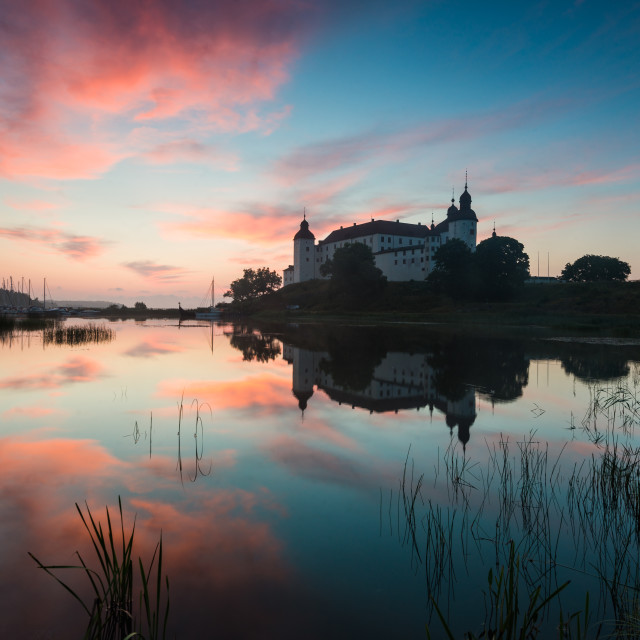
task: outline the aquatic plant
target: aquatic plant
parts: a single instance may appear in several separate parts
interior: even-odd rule
[[[43,330],[43,342],[45,346],[52,344],[59,345],[76,346],[84,344],[93,343],[110,342],[115,338],[116,332],[112,329],[103,324],[89,323],[81,325],[66,325],[56,322],[46,326]]]
[[[520,556],[516,555],[513,540],[508,544],[509,552],[508,560],[495,573],[490,569],[487,576],[488,590],[485,594],[489,601],[489,605],[482,628],[478,635],[471,631],[464,633],[465,640],[532,640],[538,637],[540,632],[539,620],[546,615],[551,604],[558,604],[560,593],[568,586],[569,582],[565,582],[545,597],[541,597],[541,586],[528,590],[524,597],[520,592],[519,587],[522,569]],[[566,620],[560,609],[559,623],[557,629],[557,638],[580,640],[587,637],[590,616],[589,597],[587,592],[583,611],[572,614]],[[432,599],[433,605],[443,629],[449,639],[455,640],[451,628],[437,604],[436,600]],[[431,638],[431,627],[427,623],[426,630],[427,638]],[[600,628],[597,628],[594,638],[600,637]]]
[[[38,566],[51,576],[72,596],[78,601],[89,618],[84,637],[88,639],[112,640],[128,640],[134,638],[147,638],[151,640],[165,638],[169,612],[169,577],[162,578],[163,548],[161,535],[146,571],[142,559],[138,557],[139,582],[139,592],[138,617],[134,609],[135,575],[133,552],[135,520],[130,534],[126,536],[120,496],[118,500],[120,519],[119,532],[113,527],[108,506],[106,510],[106,528],[96,521],[86,503],[86,516],[76,502],[76,508],[90,538],[99,566],[98,570],[91,568],[77,550],[80,565],[45,565],[30,552],[30,556]],[[81,595],[58,576],[58,572],[67,569],[80,570],[89,580],[92,597],[89,601],[84,600]],[[143,617],[145,624],[146,635],[143,634]],[[166,594],[163,594],[163,581],[166,587]]]
[[[449,603],[455,602],[454,593],[460,572],[472,575],[467,563],[472,558],[487,565],[486,553],[495,558],[495,565],[489,576],[485,624],[479,638],[533,638],[542,627],[548,636],[552,619],[560,616],[559,637],[592,637],[600,632],[598,625],[587,628],[586,622],[591,614],[587,609],[563,619],[561,596],[576,599],[575,588],[566,589],[570,576],[579,576],[582,590],[594,589],[598,597],[595,614],[616,638],[640,637],[640,449],[619,439],[628,435],[633,406],[627,393],[615,396],[626,408],[603,428],[599,426],[600,438],[591,456],[567,468],[562,463],[565,447],[552,456],[547,443],[539,441],[534,431],[514,443],[504,436],[490,446],[486,467],[474,462],[453,443],[439,459],[444,461],[444,474],[439,462],[435,470],[434,489],[444,475],[446,502],[440,505],[424,492],[422,474],[417,476],[408,452],[397,496],[398,516],[405,524],[396,528],[401,545],[410,547],[412,567],[424,567],[429,621],[435,613],[444,624]],[[519,629],[529,629],[522,636],[514,634],[513,617],[520,612]],[[602,397],[599,406],[610,409],[615,404]]]

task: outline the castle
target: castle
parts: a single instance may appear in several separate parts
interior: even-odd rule
[[[465,181],[465,188],[459,199],[459,209],[455,205],[453,197],[445,220],[436,225],[432,221],[431,225],[403,223],[399,221],[375,220],[334,230],[324,240],[316,241],[305,215],[293,240],[294,248],[294,264],[283,271],[283,285],[322,278],[319,266],[332,258],[336,249],[358,242],[370,247],[374,256],[376,265],[390,281],[425,280],[435,265],[435,253],[441,245],[454,238],[461,240],[474,252],[476,244],[478,218],[471,207],[472,200]]]

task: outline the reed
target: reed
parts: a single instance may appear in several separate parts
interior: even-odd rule
[[[509,554],[506,563],[500,566],[495,573],[490,569],[487,577],[488,589],[484,592],[489,604],[482,629],[477,636],[473,631],[467,631],[463,636],[468,640],[484,638],[492,640],[526,640],[537,638],[540,632],[539,620],[546,614],[551,604],[556,604],[560,594],[570,583],[565,582],[543,598],[540,586],[530,589],[523,595],[520,590],[522,568],[520,556],[516,554],[514,542],[508,544]],[[558,638],[584,638],[589,625],[589,597],[587,593],[584,611],[573,614],[567,618],[560,611],[560,622],[558,626]],[[433,604],[442,627],[448,638],[453,640],[454,634],[438,605],[434,598]],[[431,628],[427,623],[426,628],[427,637],[431,638]],[[596,637],[600,637],[598,629]]]
[[[615,638],[640,638],[640,448],[633,446],[634,395],[617,392],[611,401],[602,394],[590,409],[592,422],[583,428],[589,437],[594,434],[593,420],[598,421],[598,438],[592,456],[567,468],[563,461],[564,447],[554,456],[533,432],[514,442],[503,436],[490,447],[486,467],[470,460],[468,454],[453,445],[444,453],[444,474],[440,474],[440,455],[433,486],[444,480],[447,490],[444,504],[437,504],[424,491],[423,476],[417,474],[407,453],[397,498],[399,519],[403,515],[404,526],[396,529],[402,545],[410,547],[412,566],[424,566],[429,620],[431,624],[434,615],[446,624],[444,612],[450,609],[459,574],[476,575],[477,569],[469,570],[469,559],[486,565],[493,555],[496,563],[489,576],[484,626],[477,637],[468,631],[466,638],[549,637],[550,624],[560,616],[561,624],[553,625],[560,637],[597,638],[603,625]],[[576,603],[576,588],[567,584],[576,575],[583,591],[595,590],[597,604],[564,618],[561,599],[571,598]],[[518,633],[524,628],[524,636],[518,636],[512,622],[519,613]],[[592,614],[602,621],[601,625],[586,625]]]
[[[92,343],[111,342],[115,337],[115,331],[103,324],[89,323],[81,325],[66,325],[56,322],[46,326],[43,330],[43,341],[44,345],[58,345],[75,346]]]
[[[151,640],[165,638],[169,612],[169,577],[162,578],[163,564],[162,535],[156,546],[150,563],[146,571],[141,558],[135,563],[133,557],[135,518],[130,534],[126,534],[120,496],[118,500],[120,520],[119,530],[113,525],[108,507],[106,509],[106,526],[95,520],[89,506],[85,503],[86,515],[76,502],[76,508],[90,539],[98,564],[98,569],[91,568],[77,550],[76,552],[80,565],[45,565],[30,552],[30,556],[42,570],[55,579],[81,606],[88,618],[87,626],[84,637],[93,640],[129,640],[135,638],[147,638]],[[58,576],[58,572],[69,569],[82,572],[89,581],[91,597],[84,599],[81,595]],[[134,595],[137,591],[139,595],[138,607],[134,609]],[[136,589],[135,575],[139,572],[139,585]],[[164,583],[166,592],[162,592]]]

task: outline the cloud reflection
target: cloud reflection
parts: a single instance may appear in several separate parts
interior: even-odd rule
[[[94,381],[102,375],[102,366],[96,361],[83,356],[76,356],[48,372],[31,374],[26,376],[17,376],[0,379],[0,389],[28,390],[37,389],[52,389],[61,387],[68,384]]]

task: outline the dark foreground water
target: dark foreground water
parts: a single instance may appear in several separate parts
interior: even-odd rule
[[[170,591],[169,637],[278,638],[424,638],[426,622],[438,638],[443,634],[432,605],[435,600],[459,638],[464,629],[480,633],[489,602],[488,571],[500,572],[512,545],[520,561],[521,594],[539,587],[543,596],[570,579],[557,604],[568,613],[582,609],[589,590],[593,621],[623,619],[633,607],[638,575],[640,497],[635,428],[639,418],[640,347],[464,333],[407,326],[393,328],[296,325],[261,330],[240,325],[129,321],[109,324],[115,333],[112,340],[59,345],[37,333],[6,336],[0,344],[0,638],[80,638],[86,623],[81,607],[28,557],[29,550],[46,564],[77,564],[76,549],[92,564],[89,542],[73,503],[87,504],[102,521],[107,504],[114,516],[121,496],[128,529],[136,518],[135,553],[148,563],[161,532]],[[542,637],[554,637],[559,613],[556,605]],[[70,574],[58,574],[82,588]]]

